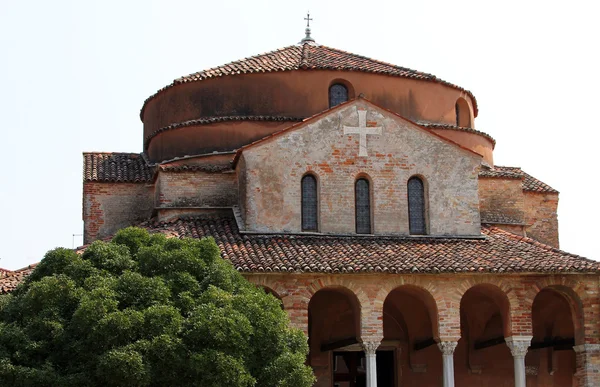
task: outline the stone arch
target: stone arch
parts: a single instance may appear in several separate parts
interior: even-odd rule
[[[247,280],[255,285],[263,288],[268,289],[273,293],[279,298],[282,299],[288,295],[288,291],[282,283],[274,280],[268,276],[264,275],[258,276],[250,276],[246,277]]]
[[[308,361],[318,379],[328,385],[332,374],[330,365],[332,352],[348,346],[357,345],[361,340],[361,311],[359,299],[351,289],[343,284],[337,283],[326,283],[320,282],[308,287],[310,298],[307,310],[307,325],[309,352]]]
[[[527,302],[529,302],[531,311],[536,298],[543,290],[550,290],[561,296],[568,304],[570,309],[574,332],[575,345],[580,345],[585,343],[585,320],[583,308],[583,301],[586,297],[584,284],[575,280],[563,277],[559,279],[555,278],[546,278],[540,281],[536,282],[535,286],[531,287],[527,295]]]
[[[503,322],[503,330],[506,338],[513,334],[513,326],[515,323],[513,315],[516,310],[523,309],[517,293],[514,289],[509,279],[497,278],[490,278],[482,276],[480,277],[473,277],[462,282],[455,290],[454,297],[458,297],[460,303],[467,292],[476,287],[480,287],[487,288],[495,301],[500,304]]]
[[[404,276],[400,277],[395,277],[392,281],[387,281],[379,286],[379,289],[371,303],[372,307],[372,312],[378,316],[383,316],[383,308],[385,300],[393,290],[405,286],[418,289],[424,297],[429,298],[428,303],[433,301],[433,305],[429,303],[431,310],[435,310],[435,316],[430,315],[432,319],[432,324],[434,324],[434,337],[437,341],[442,334],[440,332],[440,312],[446,308],[447,302],[442,293],[437,290],[434,281],[426,280],[422,277],[418,276]]]
[[[512,336],[512,328],[511,307],[511,303],[507,293],[498,285],[483,281],[474,284],[462,293],[460,304],[461,309],[464,307],[465,297],[474,292],[479,292],[489,298],[498,306],[502,320],[502,330],[505,338]]]
[[[337,276],[329,276],[325,277],[317,278],[306,287],[310,298],[311,297],[320,290],[326,288],[343,288],[350,292],[357,298],[359,307],[362,309],[369,304],[369,299],[367,295],[353,280]]]
[[[524,298],[524,302],[529,309],[532,306],[534,299],[541,290],[548,287],[556,287],[566,289],[570,289],[580,302],[587,298],[585,290],[585,284],[572,278],[565,276],[558,277],[553,276],[549,277],[545,277],[536,281],[530,286],[528,288]]]
[[[404,291],[424,304],[429,316],[431,322],[433,338],[439,341],[439,325],[438,306],[435,298],[429,290],[421,286],[413,284],[404,284],[392,288],[384,299],[382,304],[384,305],[389,296],[395,291],[400,290]]]

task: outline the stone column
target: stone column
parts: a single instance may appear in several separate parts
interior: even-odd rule
[[[381,342],[378,341],[367,341],[362,343],[366,358],[366,387],[377,387],[377,374],[376,355],[376,351]]]
[[[532,336],[512,336],[505,339],[507,345],[511,351],[513,357],[514,363],[514,367],[515,387],[526,387],[525,355],[531,342]]]
[[[443,359],[443,387],[454,387],[454,366],[453,355],[456,347],[458,343],[454,341],[442,341],[437,344],[442,353]]]
[[[575,375],[578,387],[585,387],[600,386],[600,344],[583,344],[572,347],[576,354],[576,370]]]

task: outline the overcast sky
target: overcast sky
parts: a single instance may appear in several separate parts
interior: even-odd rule
[[[303,36],[305,12],[311,10],[313,35],[318,43],[433,74],[472,91],[480,104],[476,128],[496,138],[495,164],[519,167],[560,191],[559,217],[561,249],[600,260],[600,244],[596,240],[596,222],[599,216],[597,193],[598,173],[596,166],[599,125],[600,61],[598,54],[600,32],[595,1],[465,1],[461,0],[419,1],[213,1],[52,1],[0,0],[0,142],[2,151],[0,173],[0,267],[15,269],[39,261],[50,247],[80,245],[82,229],[82,151],[142,151],[142,124],[138,115],[144,99],[177,77],[234,60],[298,43]]]

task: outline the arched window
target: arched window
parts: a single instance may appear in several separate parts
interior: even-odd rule
[[[426,235],[425,205],[424,184],[419,177],[411,177],[408,181],[408,199],[409,221],[409,231],[411,235]]]
[[[359,178],[355,184],[355,205],[356,227],[356,234],[372,234],[371,222],[370,193],[369,181],[364,178]]]
[[[329,89],[329,106],[330,108],[338,105],[344,102],[348,101],[348,90],[346,86],[342,84],[337,83],[332,85]]]
[[[455,104],[456,122],[456,126],[470,128],[472,127],[471,122],[471,113],[470,108],[467,102],[464,98],[459,98]]]
[[[318,208],[317,181],[315,176],[309,174],[303,177],[301,183],[301,203],[302,231],[318,231]]]

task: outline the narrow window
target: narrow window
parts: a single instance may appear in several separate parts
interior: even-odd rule
[[[413,235],[426,235],[425,209],[424,184],[419,177],[411,177],[408,182],[408,199],[409,221],[409,232]]]
[[[369,180],[362,178],[356,181],[355,186],[355,205],[356,227],[356,234],[372,234],[371,224],[370,193]]]
[[[348,100],[348,90],[346,86],[342,84],[333,84],[329,90],[329,107],[331,108],[340,104]]]
[[[455,104],[456,121],[456,125],[460,127],[461,126],[460,117],[460,107],[458,103]]]
[[[317,185],[316,177],[312,175],[307,175],[302,178],[301,185],[301,202],[302,230],[305,231],[318,231],[318,208]]]

